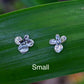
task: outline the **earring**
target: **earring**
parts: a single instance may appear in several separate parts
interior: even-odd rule
[[[60,53],[63,49],[63,45],[60,43],[64,43],[67,39],[67,37],[63,35],[64,36],[59,37],[61,36],[58,34],[56,34],[55,38],[57,39],[51,39],[49,42],[49,44],[54,45],[56,46],[54,48],[55,52]]]
[[[18,35],[15,39],[15,42],[18,46],[19,44],[18,50],[23,54],[27,52],[28,50],[29,52],[29,47],[32,47],[34,45],[34,41],[31,39],[29,39],[29,35],[25,35],[23,39],[19,36]]]

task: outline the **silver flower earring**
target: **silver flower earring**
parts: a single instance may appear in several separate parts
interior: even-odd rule
[[[29,47],[32,47],[34,45],[34,41],[31,39],[29,39],[29,35],[25,35],[23,40],[20,36],[18,36],[15,38],[15,42],[18,46],[19,44],[18,50],[23,54],[27,52],[28,50],[29,52]]]
[[[60,53],[63,49],[63,45],[60,43],[64,43],[67,39],[67,37],[63,35],[63,36],[60,37],[59,34],[56,34],[55,38],[57,39],[52,39],[48,42],[50,43],[48,44],[55,45],[54,50],[58,53]]]

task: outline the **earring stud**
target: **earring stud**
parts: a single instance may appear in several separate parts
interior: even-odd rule
[[[61,36],[58,34],[56,34],[55,38],[57,39],[51,39],[49,42],[49,44],[54,45],[56,46],[54,48],[55,52],[59,53],[63,50],[63,46],[62,43],[64,43],[67,39],[67,37],[63,35],[64,36],[59,37]]]
[[[15,42],[18,46],[19,44],[18,50],[23,54],[27,52],[28,50],[29,52],[29,47],[32,47],[34,45],[34,41],[33,40],[29,38],[29,35],[25,35],[23,39],[19,36],[18,35],[15,39]]]

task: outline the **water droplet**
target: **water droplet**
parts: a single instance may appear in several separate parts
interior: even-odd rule
[[[55,45],[54,50],[58,53],[59,53],[63,50],[63,46],[61,44],[59,45]]]

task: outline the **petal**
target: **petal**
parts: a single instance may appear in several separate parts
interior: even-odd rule
[[[59,35],[60,34],[56,34],[56,43],[57,45],[61,44],[61,39]]]
[[[63,46],[61,44],[59,45],[55,45],[54,50],[58,53],[59,53],[63,50]]]
[[[21,45],[23,44],[19,45],[18,49],[22,54],[26,53],[29,49],[27,46],[28,45]]]
[[[20,41],[22,41],[22,38],[19,36],[18,35],[15,39],[15,43],[18,45],[20,45]]]
[[[56,44],[56,40],[55,39],[51,39],[49,42],[49,44],[54,45]]]
[[[65,42],[67,39],[67,37],[63,35],[62,37],[61,35],[61,43]]]
[[[28,47],[32,47],[34,45],[34,41],[31,39],[29,39],[26,43],[26,44]]]
[[[25,35],[24,38],[25,41],[29,40],[29,35]]]
[[[60,35],[58,34],[56,34],[55,38],[57,39],[55,40],[60,40]]]

